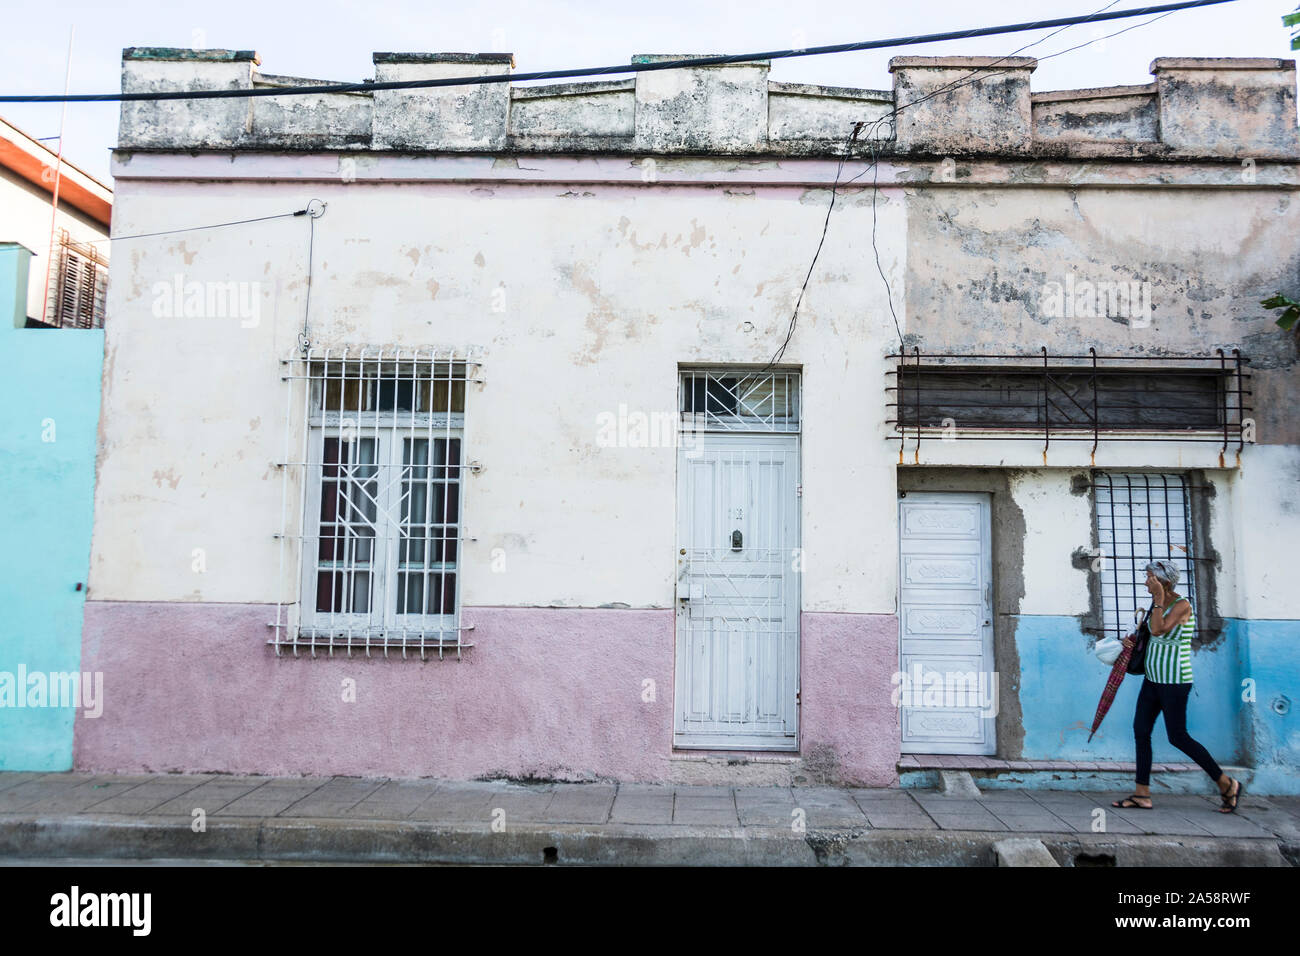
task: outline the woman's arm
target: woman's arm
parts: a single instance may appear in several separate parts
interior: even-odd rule
[[[1179,626],[1187,619],[1191,612],[1191,603],[1181,598],[1175,606],[1157,606],[1151,614],[1148,623],[1148,627],[1152,636],[1158,636],[1166,634]],[[1167,598],[1167,592],[1163,592],[1157,599],[1157,605],[1163,605]]]

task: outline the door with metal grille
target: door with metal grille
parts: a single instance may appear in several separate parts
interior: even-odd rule
[[[901,752],[929,754],[993,754],[996,750],[995,717],[997,696],[993,652],[990,529],[990,498],[984,493],[908,493],[900,501],[900,682],[895,686],[900,698]]]
[[[679,458],[679,533],[674,746],[689,748],[797,750],[799,570],[798,457],[797,434],[699,434]]]

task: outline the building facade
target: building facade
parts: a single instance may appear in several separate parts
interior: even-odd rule
[[[114,231],[131,250],[110,291],[98,482],[83,657],[105,680],[104,716],[77,722],[75,765],[86,769],[789,783],[807,778],[886,787],[923,780],[921,754],[1030,786],[1043,760],[1072,779],[1132,761],[1133,678],[1092,740],[1090,726],[1108,670],[1091,653],[1097,638],[1126,632],[1151,557],[1178,561],[1199,614],[1189,726],[1223,763],[1249,767],[1256,792],[1297,792],[1300,742],[1289,707],[1300,682],[1300,601],[1284,585],[1300,455],[1293,415],[1296,346],[1258,301],[1300,283],[1294,63],[1274,60],[1155,60],[1149,86],[1032,93],[1032,59],[896,57],[892,89],[845,89],[770,82],[765,62],[638,72],[633,79],[530,87],[504,84],[123,104]],[[269,89],[322,83],[262,73],[253,52],[132,49],[123,54],[124,90]],[[508,73],[509,54],[375,54],[378,83]],[[1185,759],[1160,739],[1156,761]]]

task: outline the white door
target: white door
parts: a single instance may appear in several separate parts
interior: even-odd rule
[[[679,454],[677,621],[674,746],[688,748],[797,750],[799,591],[798,437],[794,435],[710,434],[701,436]]]
[[[900,500],[900,679],[898,685],[903,753],[944,754],[995,754],[995,718],[999,690],[993,660],[990,500],[986,494],[908,492]]]

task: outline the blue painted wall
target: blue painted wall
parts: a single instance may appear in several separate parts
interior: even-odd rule
[[[1241,678],[1253,680],[1254,701],[1242,703],[1240,732],[1251,751],[1256,768],[1253,781],[1256,792],[1300,794],[1300,684],[1300,620],[1244,620],[1232,622],[1243,648]]]
[[[80,669],[82,619],[92,524],[94,477],[104,340],[102,330],[19,330],[7,321],[0,323],[0,506],[0,623],[0,671],[16,675],[20,663],[29,672],[74,672]],[[67,770],[72,767],[74,708],[14,708],[0,706],[0,770]],[[12,270],[0,270],[0,303],[9,303],[16,290],[2,277]]]
[[[1193,652],[1194,688],[1188,704],[1187,729],[1221,765],[1254,765],[1255,792],[1300,793],[1300,726],[1296,713],[1278,713],[1300,698],[1300,621],[1243,621],[1227,619],[1222,640],[1215,649]],[[1126,677],[1106,718],[1089,744],[1088,734],[1109,670],[1089,649],[1089,637],[1081,631],[1076,617],[1022,616],[1017,619],[1016,643],[1020,658],[1019,694],[1024,732],[1023,759],[1056,760],[1135,761],[1132,721],[1142,677]],[[1168,743],[1162,717],[1158,719],[1152,737],[1154,762],[1188,762],[1188,757]],[[1256,683],[1256,701],[1244,701],[1242,679],[1252,676]]]

